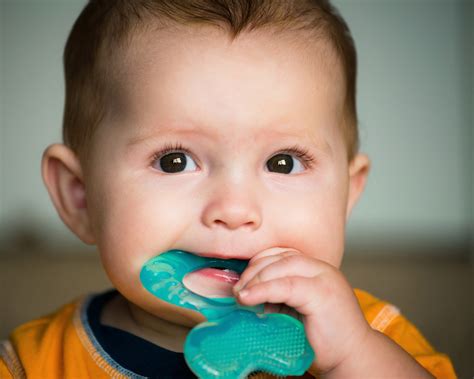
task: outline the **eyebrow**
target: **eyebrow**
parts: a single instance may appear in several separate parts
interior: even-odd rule
[[[191,135],[197,136],[206,139],[210,140],[215,138],[215,134],[204,129],[200,129],[196,127],[183,127],[181,126],[178,128],[170,126],[159,126],[159,130],[155,130],[153,133],[145,134],[134,137],[127,143],[127,148],[141,143],[148,140],[156,138],[160,134]],[[299,132],[287,133],[289,132],[276,129],[272,130],[262,130],[255,135],[255,140],[260,140],[268,138],[269,134],[285,137],[302,138],[302,137],[307,138],[306,132]],[[328,155],[332,155],[333,152],[331,147],[328,142],[324,139],[311,138],[311,140],[317,148]]]
[[[258,136],[259,139],[263,139],[270,134],[278,136],[279,134],[283,137],[288,137],[309,139],[314,146],[323,153],[329,155],[329,156],[333,154],[333,150],[330,144],[326,140],[325,138],[319,138],[315,136],[311,135],[304,131],[294,133],[290,133],[276,129],[277,130],[264,131],[260,132]]]
[[[213,138],[212,134],[200,129],[194,128],[196,127],[190,128],[186,128],[180,127],[180,128],[165,126],[160,126],[158,130],[151,133],[137,136],[132,138],[127,144],[127,146],[132,146],[153,138],[156,138],[157,135],[164,134],[192,135],[195,135],[209,139]]]

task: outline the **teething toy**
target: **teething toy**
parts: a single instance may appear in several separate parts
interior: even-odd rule
[[[238,260],[228,260],[201,257],[181,250],[170,250],[147,261],[141,270],[140,279],[144,287],[156,297],[169,303],[200,312],[208,319],[191,330],[186,339],[184,349],[185,360],[190,368],[201,379],[221,378],[238,379],[243,378],[253,371],[266,371],[275,375],[302,375],[311,364],[314,358],[314,353],[306,338],[303,324],[291,316],[280,314],[265,314],[263,304],[251,307],[241,306],[233,297],[219,298],[209,298],[197,294],[184,287],[183,280],[186,274],[205,268],[214,267],[233,270],[241,274],[249,262]]]

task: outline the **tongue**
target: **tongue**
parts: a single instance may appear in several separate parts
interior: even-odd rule
[[[233,297],[232,288],[235,283],[239,280],[240,276],[237,272],[229,269],[208,268],[204,268],[188,274],[184,277],[183,282],[187,289],[199,295],[207,297]]]
[[[238,273],[232,270],[228,269],[209,268],[205,268],[197,271],[195,272],[211,278],[214,278],[218,280],[225,281],[231,283],[235,283],[239,280],[240,276]]]

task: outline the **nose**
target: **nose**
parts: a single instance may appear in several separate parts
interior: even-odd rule
[[[252,230],[258,229],[261,224],[261,210],[257,200],[252,191],[239,190],[235,187],[232,189],[222,189],[212,194],[210,199],[203,212],[202,216],[202,220],[205,225],[210,228],[216,228],[221,227],[230,230],[235,230],[241,228]]]

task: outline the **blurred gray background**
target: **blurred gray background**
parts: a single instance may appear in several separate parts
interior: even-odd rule
[[[361,150],[369,154],[373,164],[366,191],[353,213],[348,226],[346,254],[343,269],[353,285],[364,289],[399,306],[437,348],[450,355],[460,376],[470,378],[474,375],[473,356],[473,298],[472,263],[474,259],[473,236],[474,171],[473,104],[473,2],[466,0],[333,0],[347,21],[355,39],[359,58],[358,85],[358,107],[360,123]],[[0,0],[0,307],[0,339],[5,337],[10,329],[20,323],[44,313],[85,292],[101,290],[109,286],[93,248],[86,247],[66,229],[57,216],[41,180],[40,163],[42,152],[48,144],[60,141],[63,100],[62,52],[68,33],[85,2],[77,0]]]

